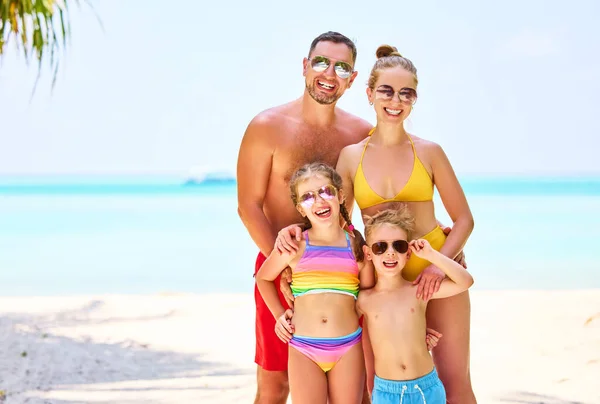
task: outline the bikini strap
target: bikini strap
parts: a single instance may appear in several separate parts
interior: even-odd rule
[[[345,236],[347,241],[347,247],[351,249],[352,249],[351,241],[349,235],[349,233],[347,232],[345,232]]]
[[[409,136],[407,132],[407,136],[411,144],[413,151],[413,152],[415,159],[417,159],[417,155],[415,146],[413,141],[410,135]]]
[[[310,246],[309,241],[308,230],[305,230],[303,233],[304,238],[306,242],[306,245],[307,247]]]
[[[359,164],[363,164],[362,163],[366,149],[371,138],[371,137],[369,137],[366,141],[364,146],[363,149],[360,160]],[[372,136],[371,135],[372,131],[374,131],[375,128],[373,128],[371,132],[369,132],[369,136]]]

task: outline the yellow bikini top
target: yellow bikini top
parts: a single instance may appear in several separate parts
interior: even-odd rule
[[[354,179],[354,196],[357,203],[361,210],[376,205],[387,202],[406,202],[429,201],[433,200],[433,182],[428,172],[417,155],[414,144],[410,136],[408,136],[413,150],[414,158],[413,169],[408,181],[396,196],[390,199],[386,199],[377,194],[369,185],[365,177],[362,163],[370,138],[366,141]],[[369,134],[369,136],[375,131],[374,127]]]

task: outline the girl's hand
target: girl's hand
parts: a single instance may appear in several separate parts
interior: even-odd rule
[[[292,337],[293,331],[294,326],[290,323],[293,316],[293,312],[291,309],[287,309],[277,320],[275,326],[275,332],[278,338],[285,343],[289,343]]]

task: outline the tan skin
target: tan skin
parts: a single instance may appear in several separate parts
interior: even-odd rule
[[[257,284],[260,292],[277,321],[275,330],[278,337],[287,344],[292,337],[292,333],[312,337],[337,337],[350,334],[359,328],[358,315],[355,308],[355,299],[351,296],[335,293],[311,294],[298,297],[293,310],[285,310],[279,299],[274,281],[281,271],[289,265],[292,269],[296,267],[305,250],[304,241],[296,253],[280,254],[275,250],[268,256],[257,275]],[[313,361],[292,347],[289,351],[288,373],[292,399],[294,403],[318,403],[329,404],[361,403],[363,396],[365,374],[363,353],[361,344],[357,344],[348,351],[327,374]],[[347,245],[346,234],[340,225],[340,201],[343,201],[343,194],[339,193],[338,198],[330,201],[317,197],[314,205],[309,208],[297,205],[298,211],[310,220],[313,226],[308,232],[311,245],[318,245],[342,247]],[[316,174],[298,184],[298,195],[318,189],[330,183],[329,179]],[[364,261],[358,262],[360,289],[374,286],[374,274],[371,262]],[[330,209],[331,214],[325,218],[318,217],[315,213],[323,209]]]
[[[370,140],[363,161],[364,172],[371,189],[383,198],[391,199],[404,187],[412,171],[414,159],[411,145],[402,123],[412,111],[411,105],[402,103],[396,93],[391,101],[384,101],[376,97],[376,89],[385,84],[397,91],[403,88],[416,88],[414,76],[401,67],[382,69],[373,89],[367,88],[367,95],[377,114],[377,127]],[[444,335],[432,353],[439,374],[446,388],[449,403],[471,404],[476,402],[470,379],[469,365],[470,323],[470,302],[468,291],[455,296],[430,302],[427,309],[427,325]],[[411,135],[418,156],[428,172],[453,223],[452,230],[440,252],[459,261],[461,252],[473,228],[474,222],[465,196],[449,161],[442,148],[432,142]],[[344,190],[349,208],[353,206],[354,179],[366,139],[357,144],[348,146],[341,151],[336,169],[344,181]],[[433,201],[421,202],[404,202],[416,218],[413,236],[418,238],[430,232],[439,223],[435,220]],[[416,279],[417,293],[423,300],[428,300],[435,291],[439,290],[444,274],[431,263]],[[366,361],[368,390],[372,389],[374,368],[367,326],[363,332],[363,344]],[[282,247],[277,246],[280,251],[295,247],[290,235],[299,234],[297,229],[289,228],[282,231],[277,241]],[[362,210],[361,215],[371,215],[388,208],[393,208],[398,203],[384,203]],[[402,110],[401,115],[390,117],[384,109]]]
[[[295,170],[306,163],[320,161],[335,166],[341,150],[347,146],[362,141],[373,125],[336,107],[336,102],[326,105],[319,103],[305,90],[302,97],[289,103],[266,110],[255,117],[248,126],[241,143],[237,165],[238,213],[258,249],[267,257],[272,251],[278,230],[293,223],[302,222],[302,217],[290,201],[288,181]],[[287,371],[266,371],[259,366],[257,370],[257,392],[255,403],[277,404],[286,402],[289,392]],[[305,58],[303,62],[303,74],[307,85],[313,86],[318,96],[341,96],[352,84],[358,72],[355,72],[347,79],[340,79],[333,70],[333,63],[325,72],[316,73]],[[351,50],[344,44],[323,41],[318,43],[310,56],[319,55],[328,57],[335,62],[339,60],[354,65]],[[317,85],[319,80],[335,85],[333,91],[323,90]],[[369,401],[366,394],[364,403]]]
[[[360,292],[357,304],[360,313],[364,314],[367,323],[374,352],[376,374],[380,377],[391,380],[411,380],[419,378],[431,372],[435,365],[422,337],[426,334],[426,309],[429,302],[416,297],[416,285],[402,278],[402,270],[410,255],[414,254],[437,264],[447,276],[443,281],[438,291],[432,295],[432,300],[452,296],[467,290],[473,283],[473,278],[461,265],[433,249],[426,240],[414,240],[410,242],[408,252],[400,253],[392,248],[391,243],[396,240],[408,240],[407,233],[401,228],[388,224],[374,226],[367,239],[368,246],[372,246],[377,241],[388,241],[388,249],[382,255],[375,255],[370,247],[365,246],[365,257],[373,262],[377,273],[377,282],[376,287]]]
[[[363,158],[363,169],[369,185],[379,195],[385,198],[392,198],[403,188],[411,174],[414,159],[409,139],[403,127],[403,122],[412,110],[411,105],[402,103],[396,93],[391,101],[378,100],[375,89],[382,85],[391,86],[396,92],[405,87],[416,89],[413,74],[400,67],[382,69],[373,89],[367,89],[367,94],[377,113],[377,126]],[[433,352],[436,368],[445,386],[449,403],[471,404],[477,403],[471,386],[469,367],[470,301],[467,291],[455,296],[429,302],[427,310],[427,324],[445,335]],[[465,196],[452,167],[442,148],[435,143],[412,136],[416,152],[432,179],[446,210],[453,222],[452,230],[440,251],[445,256],[453,258],[462,250],[474,226],[474,221]],[[356,145],[349,146],[343,150],[336,168],[344,180],[344,191],[349,201],[353,196],[353,182],[364,145],[364,141]],[[432,201],[422,202],[407,202],[407,206],[416,219],[413,237],[418,238],[430,232],[437,224]],[[417,288],[417,295],[426,300],[437,287],[445,275],[432,263],[414,281],[424,288]],[[385,203],[362,210],[362,215],[372,215],[381,210],[392,207],[394,204]],[[399,116],[390,116],[384,109],[403,110]],[[372,367],[367,359],[368,380],[371,388],[372,378]]]

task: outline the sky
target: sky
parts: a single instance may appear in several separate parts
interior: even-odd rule
[[[307,55],[312,39],[327,30],[339,31],[357,42],[357,79],[337,105],[375,124],[375,116],[364,91],[378,45],[385,43],[395,46],[419,69],[419,99],[406,127],[412,134],[437,142],[444,148],[458,175],[600,175],[600,107],[600,2],[593,0],[553,1],[395,1],[298,2],[268,1],[178,2],[168,6],[164,1],[91,0],[104,26],[102,30],[90,8],[71,9],[72,34],[70,47],[63,57],[54,93],[50,93],[51,70],[44,69],[35,95],[30,99],[38,65],[27,66],[12,45],[7,48],[0,69],[0,175],[98,174],[103,175],[162,174],[182,176],[205,169],[234,171],[241,138],[250,120],[260,111],[300,97],[303,91],[302,60]]]

